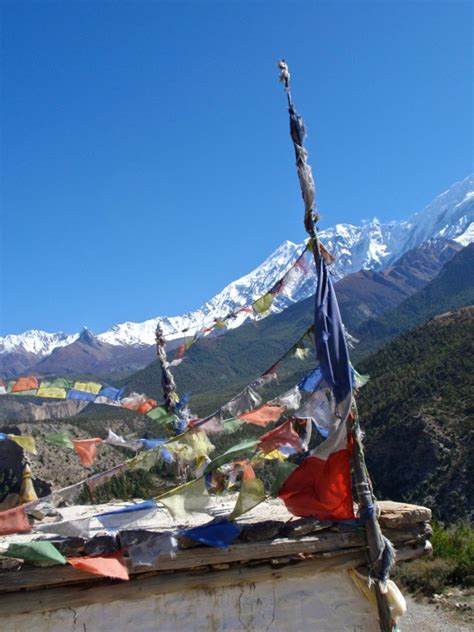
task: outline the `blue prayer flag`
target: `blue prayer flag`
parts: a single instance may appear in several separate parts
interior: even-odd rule
[[[68,392],[67,395],[67,399],[74,399],[88,401],[93,401],[95,400],[97,396],[96,394],[71,388]]]
[[[225,521],[208,523],[204,525],[181,531],[179,535],[212,547],[219,547],[224,548],[233,543],[240,533],[240,527],[233,522]]]

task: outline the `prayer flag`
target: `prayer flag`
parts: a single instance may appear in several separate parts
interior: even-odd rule
[[[35,440],[33,437],[28,436],[8,434],[8,438],[16,443],[25,451],[35,455],[37,454]]]
[[[259,439],[251,439],[249,440],[245,440],[227,450],[222,454],[212,460],[207,466],[205,470],[206,474],[229,462],[239,458],[248,456],[254,452],[256,447],[259,443]]]
[[[11,392],[16,393],[23,391],[36,390],[39,385],[37,378],[33,376],[29,376],[27,377],[21,377],[16,380],[12,387]]]
[[[105,386],[100,390],[99,395],[108,399],[116,401],[119,401],[125,390],[125,386],[119,389],[109,386]]]
[[[94,515],[108,531],[117,531],[122,528],[132,526],[136,527],[147,521],[155,515],[157,511],[157,505],[155,500],[149,500],[138,503],[113,511]]]
[[[16,543],[9,544],[7,551],[3,555],[14,558],[21,559],[28,562],[42,566],[49,566],[61,564],[66,565],[66,559],[51,542],[43,541],[34,541],[22,544]]]
[[[186,521],[189,517],[189,513],[206,513],[210,503],[210,498],[206,488],[205,478],[203,477],[177,487],[170,491],[155,498],[159,502],[163,504],[170,512],[177,521]]]
[[[143,447],[143,439],[134,439],[126,440],[123,436],[115,434],[110,428],[108,431],[108,435],[104,442],[114,446],[128,448],[137,451]]]
[[[67,392],[67,399],[70,400],[74,399],[78,400],[89,401],[95,401],[96,395],[92,393],[79,390],[72,388]]]
[[[141,531],[141,536],[147,535],[145,541],[125,547],[130,561],[133,567],[138,566],[151,566],[161,558],[174,558],[178,549],[178,544],[176,538],[170,533],[157,533]]]
[[[298,384],[299,389],[307,392],[312,393],[316,389],[320,382],[322,378],[321,370],[319,366],[312,370],[302,378]]]
[[[301,448],[301,441],[298,433],[294,430],[292,421],[288,420],[276,428],[262,435],[260,438],[259,446],[263,453],[268,453],[283,446],[290,446],[297,450]]]
[[[147,412],[147,416],[155,421],[162,422],[168,422],[174,418],[168,413],[164,407],[159,406]]]
[[[248,386],[240,393],[229,402],[223,406],[221,410],[223,415],[227,417],[236,417],[247,411],[252,410],[262,403],[262,399],[258,393],[250,386]]]
[[[241,530],[239,526],[232,522],[226,521],[212,522],[207,524],[185,530],[180,532],[179,536],[188,538],[196,542],[199,542],[208,546],[225,548],[232,544],[239,535]]]
[[[40,388],[57,388],[68,389],[73,387],[73,381],[63,377],[59,377],[53,379],[41,380]]]
[[[44,437],[44,441],[50,444],[73,449],[74,447],[72,442],[67,432],[59,432],[57,433],[52,433]]]
[[[36,396],[39,397],[48,398],[65,399],[67,394],[66,389],[57,387],[45,387],[42,385],[37,391]]]
[[[0,512],[0,536],[18,533],[23,533],[31,531],[31,526],[28,521],[25,511],[24,505],[21,505],[5,511]]]
[[[268,293],[256,300],[252,305],[252,307],[255,313],[260,315],[266,313],[270,308],[272,304],[274,296],[269,292]]]
[[[285,503],[288,510],[295,515],[303,517],[314,517],[320,520],[348,520],[354,518],[351,488],[350,465],[350,457],[352,444],[348,440],[346,424],[345,420],[340,422],[327,439],[314,450],[310,457],[305,458],[295,471],[287,479],[280,490],[278,495]]]
[[[235,519],[245,513],[265,500],[265,491],[263,482],[259,479],[255,478],[255,479],[242,482],[240,491],[234,508],[229,517],[231,520]]]
[[[267,424],[278,420],[285,410],[284,407],[267,404],[264,405],[254,410],[244,414],[239,415],[239,418],[249,423],[261,426],[266,426]]]
[[[75,450],[78,455],[83,466],[91,466],[95,461],[97,454],[97,444],[103,441],[99,438],[91,438],[93,439],[77,440],[73,440],[73,445]]]
[[[72,566],[78,570],[97,575],[125,580],[129,579],[127,568],[121,561],[115,558],[97,557],[85,557],[68,558],[67,562]]]
[[[92,382],[82,382],[76,381],[73,388],[78,391],[82,391],[96,395],[101,391],[102,385],[98,383]]]

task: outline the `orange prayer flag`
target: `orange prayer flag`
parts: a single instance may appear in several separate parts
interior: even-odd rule
[[[138,413],[143,414],[145,414],[157,406],[157,402],[155,400],[149,399],[143,403],[136,409]]]
[[[247,481],[254,480],[256,477],[254,470],[248,459],[244,459],[246,460],[241,460],[235,461],[235,465],[239,465],[242,470],[242,481]]]
[[[32,376],[26,377],[21,377],[17,379],[12,388],[12,392],[18,392],[37,389],[39,387],[39,383],[36,377]]]
[[[271,422],[276,421],[280,418],[281,414],[285,411],[285,407],[265,404],[254,410],[240,415],[239,418],[246,421],[260,426],[264,426]]]
[[[18,533],[23,533],[31,531],[31,526],[29,523],[26,515],[24,506],[22,505],[8,510],[0,512],[0,536]]]
[[[75,568],[82,571],[97,575],[125,580],[129,580],[129,575],[126,566],[119,560],[114,558],[98,557],[84,557],[67,558],[68,563]]]
[[[83,466],[91,466],[95,461],[97,454],[97,449],[96,444],[102,442],[102,439],[98,438],[92,438],[94,439],[77,440],[73,440],[74,449],[78,455]]]

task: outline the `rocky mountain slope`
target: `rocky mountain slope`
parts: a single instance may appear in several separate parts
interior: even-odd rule
[[[453,239],[465,245],[474,239],[474,174],[455,184],[439,196],[421,212],[406,221],[383,224],[376,219],[358,226],[347,224],[339,224],[320,233],[321,238],[337,258],[333,271],[336,278],[340,279],[361,269],[379,271],[388,267],[405,253],[428,240],[438,238]],[[154,332],[157,322],[161,323],[169,340],[193,334],[197,329],[212,322],[215,317],[221,317],[237,307],[245,305],[263,293],[284,273],[301,251],[302,245],[285,242],[254,271],[230,284],[198,310],[175,317],[157,317],[141,323],[126,322],[116,325],[96,337],[100,342],[121,347],[143,347],[152,345],[154,341]],[[68,345],[75,341],[80,335],[52,334],[34,330],[20,335],[10,335],[0,338],[0,371],[4,374],[18,374],[32,367],[33,354],[35,363],[50,355],[55,348]],[[298,282],[289,285],[273,306],[274,311],[279,311],[310,296],[314,290],[314,278],[301,276]],[[233,321],[232,326],[239,327],[245,319],[244,315]]]

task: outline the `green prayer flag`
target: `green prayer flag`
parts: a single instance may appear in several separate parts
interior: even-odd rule
[[[258,314],[262,314],[268,311],[272,305],[273,299],[273,295],[270,293],[268,293],[256,300],[252,305],[253,310]]]
[[[260,479],[256,478],[252,480],[242,482],[241,488],[234,508],[229,517],[230,520],[233,520],[245,513],[265,500],[266,495],[263,482]]]
[[[19,559],[41,566],[49,566],[61,564],[65,565],[67,562],[66,558],[62,555],[52,543],[45,541],[36,541],[23,544],[13,543],[9,545],[7,550],[3,555]]]
[[[168,413],[164,407],[159,406],[154,408],[147,413],[147,416],[155,421],[162,423],[167,423],[173,420],[173,416]]]
[[[234,432],[240,428],[240,427],[246,423],[246,422],[240,419],[229,419],[223,421],[223,430],[224,434],[230,434]]]
[[[56,433],[49,434],[44,437],[44,441],[50,444],[73,449],[74,447],[72,442],[67,432],[60,432]]]
[[[208,473],[213,471],[222,465],[238,458],[246,457],[249,453],[253,453],[256,447],[259,443],[259,439],[252,440],[246,440],[230,448],[222,454],[212,460],[207,466],[204,473]]]
[[[60,377],[52,379],[41,380],[41,385],[40,383],[41,388],[63,388],[68,389],[73,387],[73,381],[63,377]]]
[[[279,491],[283,484],[293,471],[297,468],[296,464],[286,461],[282,462],[274,461],[274,467],[276,471],[273,479],[270,486],[270,495],[273,497],[277,497]]]

